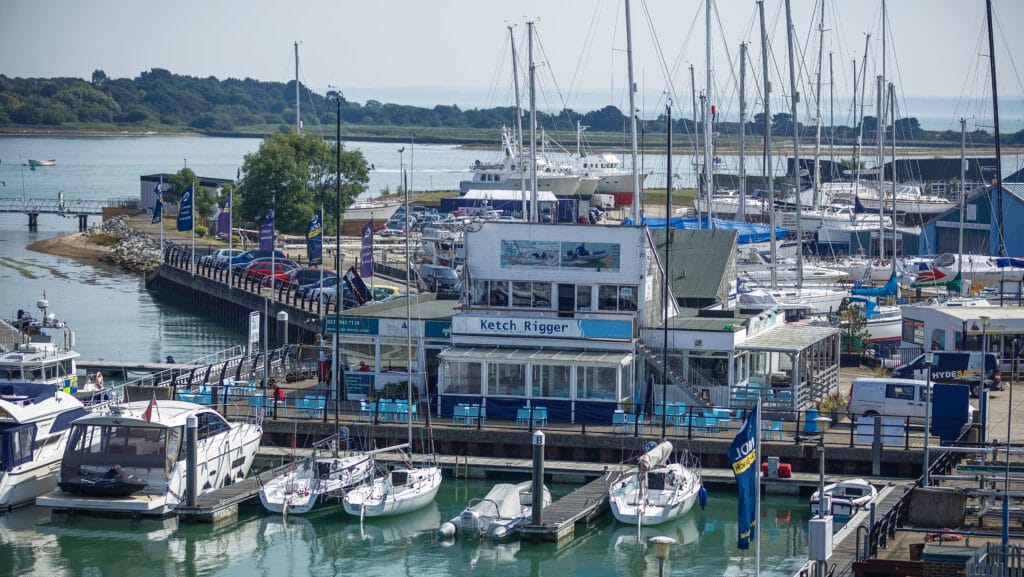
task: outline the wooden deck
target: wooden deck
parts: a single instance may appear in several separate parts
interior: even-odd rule
[[[609,488],[627,474],[628,468],[624,466],[617,466],[606,470],[604,474],[544,508],[540,524],[525,523],[519,525],[517,529],[522,539],[529,541],[552,541],[559,543],[573,538],[576,523],[587,523],[604,513],[608,507]]]
[[[206,493],[197,498],[195,507],[179,506],[174,510],[180,519],[185,521],[216,522],[237,516],[237,505],[257,497],[261,485],[279,475],[292,464],[288,463],[263,472],[217,490]]]

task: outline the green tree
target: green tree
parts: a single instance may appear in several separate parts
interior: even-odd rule
[[[290,132],[268,136],[256,152],[246,155],[243,162],[243,179],[238,183],[235,214],[239,222],[259,223],[276,200],[276,226],[279,231],[287,233],[303,233],[308,221],[322,203],[325,208],[325,224],[329,231],[335,230],[335,148],[316,135]],[[341,203],[344,211],[354,198],[364,191],[369,179],[369,166],[360,151],[346,151],[342,144],[341,163]]]
[[[170,177],[168,180],[169,189],[164,192],[164,202],[172,204],[177,204],[180,200],[183,192],[197,180],[196,174],[190,169],[186,167]]]
[[[213,216],[215,207],[217,202],[215,193],[208,188],[203,186],[198,186],[194,196],[194,214],[199,218],[208,219]]]

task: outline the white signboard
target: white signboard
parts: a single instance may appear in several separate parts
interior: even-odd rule
[[[261,313],[255,311],[251,311],[249,317],[248,355],[251,356],[259,350],[260,331],[261,317]]]

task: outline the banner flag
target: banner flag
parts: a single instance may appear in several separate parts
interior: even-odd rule
[[[268,211],[259,232],[259,250],[271,252],[275,249],[274,240],[275,213],[273,208],[267,210]]]
[[[307,255],[310,266],[322,266],[322,260],[323,229],[322,224],[322,213],[318,210],[308,223],[306,232],[307,250]]]
[[[193,203],[194,185],[190,185],[183,193],[179,205],[179,211],[177,219],[177,231],[189,231],[193,230],[194,221],[193,208]]]
[[[749,549],[749,540],[756,538],[756,526],[757,520],[756,501],[760,478],[757,461],[757,445],[759,441],[759,423],[758,410],[756,406],[751,411],[743,425],[736,435],[728,451],[728,459],[734,472],[738,493],[738,549]]]
[[[374,268],[373,245],[373,221],[371,220],[362,228],[362,243],[360,253],[360,268],[359,272],[361,277],[368,278],[372,277]]]
[[[162,208],[163,204],[162,195],[165,186],[163,183],[159,183],[154,189],[154,193],[156,197],[151,224],[157,224],[162,222]]]
[[[229,196],[219,214],[217,231],[218,235],[223,234],[230,235],[231,221],[231,198]]]

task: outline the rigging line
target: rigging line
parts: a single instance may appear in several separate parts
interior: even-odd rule
[[[977,100],[969,95],[968,86],[972,86],[971,81],[972,74],[977,75],[979,68],[976,63],[978,59],[977,56],[971,60],[974,64],[966,71],[957,101],[954,110],[954,115],[950,120],[950,124],[946,126],[948,130],[953,130],[956,118],[963,116],[971,116],[970,114],[962,113],[961,110],[965,111],[970,110],[971,105],[977,105]],[[983,42],[987,42],[987,26],[984,15],[979,16],[978,33],[973,49],[971,53],[977,55],[981,54]],[[976,79],[973,86],[978,86],[980,85]]]
[[[726,36],[721,21],[718,11],[718,5],[714,4],[715,19],[718,25],[719,38],[724,48],[729,72],[729,81],[724,88],[719,87],[719,93],[722,94],[734,93],[733,86],[738,92],[738,80],[735,69],[732,64],[733,60],[731,54],[729,45],[725,40]],[[731,105],[735,98],[731,97],[728,100],[730,106],[727,108],[722,106],[722,102],[719,103],[720,114],[725,117],[724,110],[731,110]]]
[[[652,18],[646,0],[641,0],[641,6],[645,19],[654,47],[656,58],[662,73],[670,95],[671,95],[675,101],[676,96],[676,92],[671,73],[669,71],[668,66],[660,40],[654,27]],[[660,97],[659,98],[658,106],[662,104]]]
[[[573,95],[577,89],[577,80],[582,81],[583,70],[585,69],[584,62],[584,56],[591,51],[596,40],[596,28],[599,21],[599,14],[603,4],[603,0],[599,0],[596,4],[589,23],[583,46],[568,88],[569,100],[572,101]]]
[[[1000,39],[1002,40],[1005,51],[1005,56],[1008,61],[1016,79],[1018,88],[1024,94],[1024,84],[1022,84],[1021,75],[1017,69],[1013,51],[1009,49],[1010,44],[1006,37],[1005,30],[1002,25],[1002,21],[994,3],[992,8],[994,13],[993,20],[999,32]]]
[[[688,73],[689,68],[683,64],[690,64],[691,63],[683,58],[691,41],[695,36],[694,31],[698,22],[702,15],[702,11],[699,5],[684,36],[683,42],[679,49],[673,65],[668,76],[675,79],[680,73]],[[673,89],[672,96],[674,101],[679,102],[684,102],[689,99],[688,94],[683,98],[675,91],[673,83]],[[688,129],[685,123],[682,126],[685,133],[691,137],[694,135]]]

